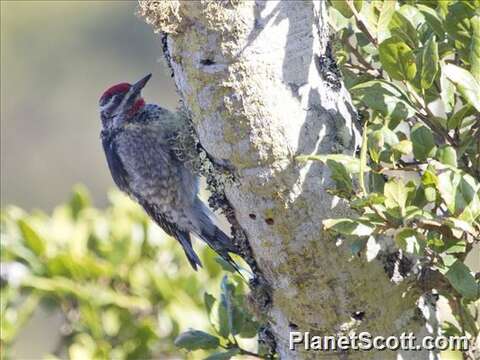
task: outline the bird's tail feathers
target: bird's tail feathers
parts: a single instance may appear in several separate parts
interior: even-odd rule
[[[195,232],[195,233],[213,249],[224,260],[228,263],[243,277],[239,267],[231,257],[229,253],[239,254],[239,251],[230,237],[217,226],[215,225],[214,220],[215,216],[212,212],[201,200],[197,198],[194,204],[196,213],[200,224],[200,230]]]
[[[175,238],[180,242],[189,262],[195,271],[197,270],[197,266],[202,267],[202,264],[200,260],[194,250],[191,243],[190,234],[187,232],[183,231],[179,231],[175,234]]]
[[[230,237],[221,230],[215,223],[215,216],[211,210],[198,198],[197,198],[194,204],[195,213],[199,222],[200,229],[196,233],[209,245],[217,252],[222,251],[226,253],[230,252],[236,254],[240,253]]]
[[[168,234],[172,236],[179,241],[186,255],[188,260],[192,267],[196,271],[198,267],[203,267],[200,260],[192,247],[190,235],[188,231],[182,231],[172,224],[164,219],[162,215],[157,211],[153,205],[145,201],[140,201],[141,204],[149,216]]]

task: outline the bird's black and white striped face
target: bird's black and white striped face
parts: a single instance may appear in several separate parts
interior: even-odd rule
[[[145,102],[141,96],[141,91],[151,77],[151,73],[132,85],[128,83],[121,83],[110,87],[104,92],[99,101],[100,112],[103,128],[112,128],[120,125],[122,122],[127,121],[133,117],[138,111],[142,109],[145,104]]]

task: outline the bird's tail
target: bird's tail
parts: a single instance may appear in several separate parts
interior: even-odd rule
[[[192,246],[189,232],[178,229],[178,227],[173,224],[169,222],[162,216],[160,212],[156,211],[155,207],[150,204],[146,202],[141,202],[141,204],[147,213],[168,235],[172,236],[179,241],[186,255],[189,262],[195,271],[197,270],[197,266],[202,267],[201,262],[194,250]]]
[[[190,235],[188,232],[182,231],[177,231],[174,236],[180,242],[189,262],[195,271],[197,270],[197,266],[202,267],[201,261],[200,260],[194,250],[191,243]]]
[[[213,213],[198,197],[194,203],[195,213],[199,221],[200,229],[194,232],[214,250],[219,255],[240,273],[240,269],[228,253],[234,253],[238,255],[239,251],[230,237],[217,226],[215,225],[214,220],[215,215]]]

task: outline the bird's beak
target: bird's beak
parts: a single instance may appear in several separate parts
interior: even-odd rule
[[[133,93],[136,94],[140,93],[151,77],[153,75],[150,73],[140,80],[134,84],[132,85]]]

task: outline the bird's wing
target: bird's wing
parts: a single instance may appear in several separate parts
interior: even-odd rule
[[[102,133],[102,143],[106,157],[109,168],[113,179],[116,185],[123,191],[129,194],[131,193],[128,180],[128,175],[124,167],[120,158],[116,147],[115,138],[114,134],[109,134],[103,135]]]
[[[155,206],[146,202],[141,202],[142,206],[150,217],[169,235],[173,237],[178,240],[182,247],[189,262],[194,270],[197,270],[197,266],[202,268],[202,263],[195,252],[192,246],[190,234],[186,231],[180,230],[174,223],[167,221],[163,215],[155,208]]]
[[[154,200],[163,201],[170,204],[168,197],[175,195],[171,192],[176,189],[180,180],[179,169],[171,155],[169,147],[157,132],[155,128],[151,128],[131,126],[126,128],[114,138],[114,147],[129,181],[129,187],[136,193],[155,202]]]
[[[121,184],[127,188],[129,193],[135,198],[148,214],[166,233],[179,241],[192,267],[196,270],[198,266],[203,266],[192,246],[189,232],[176,224],[172,219],[172,213],[168,214],[164,213],[164,207],[181,212],[179,197],[186,195],[178,190],[182,181],[181,166],[175,164],[176,160],[169,148],[155,132],[150,132],[143,129],[130,128],[127,133],[122,133],[111,142],[110,147],[113,151],[111,169],[114,168],[118,177],[115,181],[122,190]],[[176,221],[183,220],[177,217]],[[191,190],[187,188],[184,192]]]

